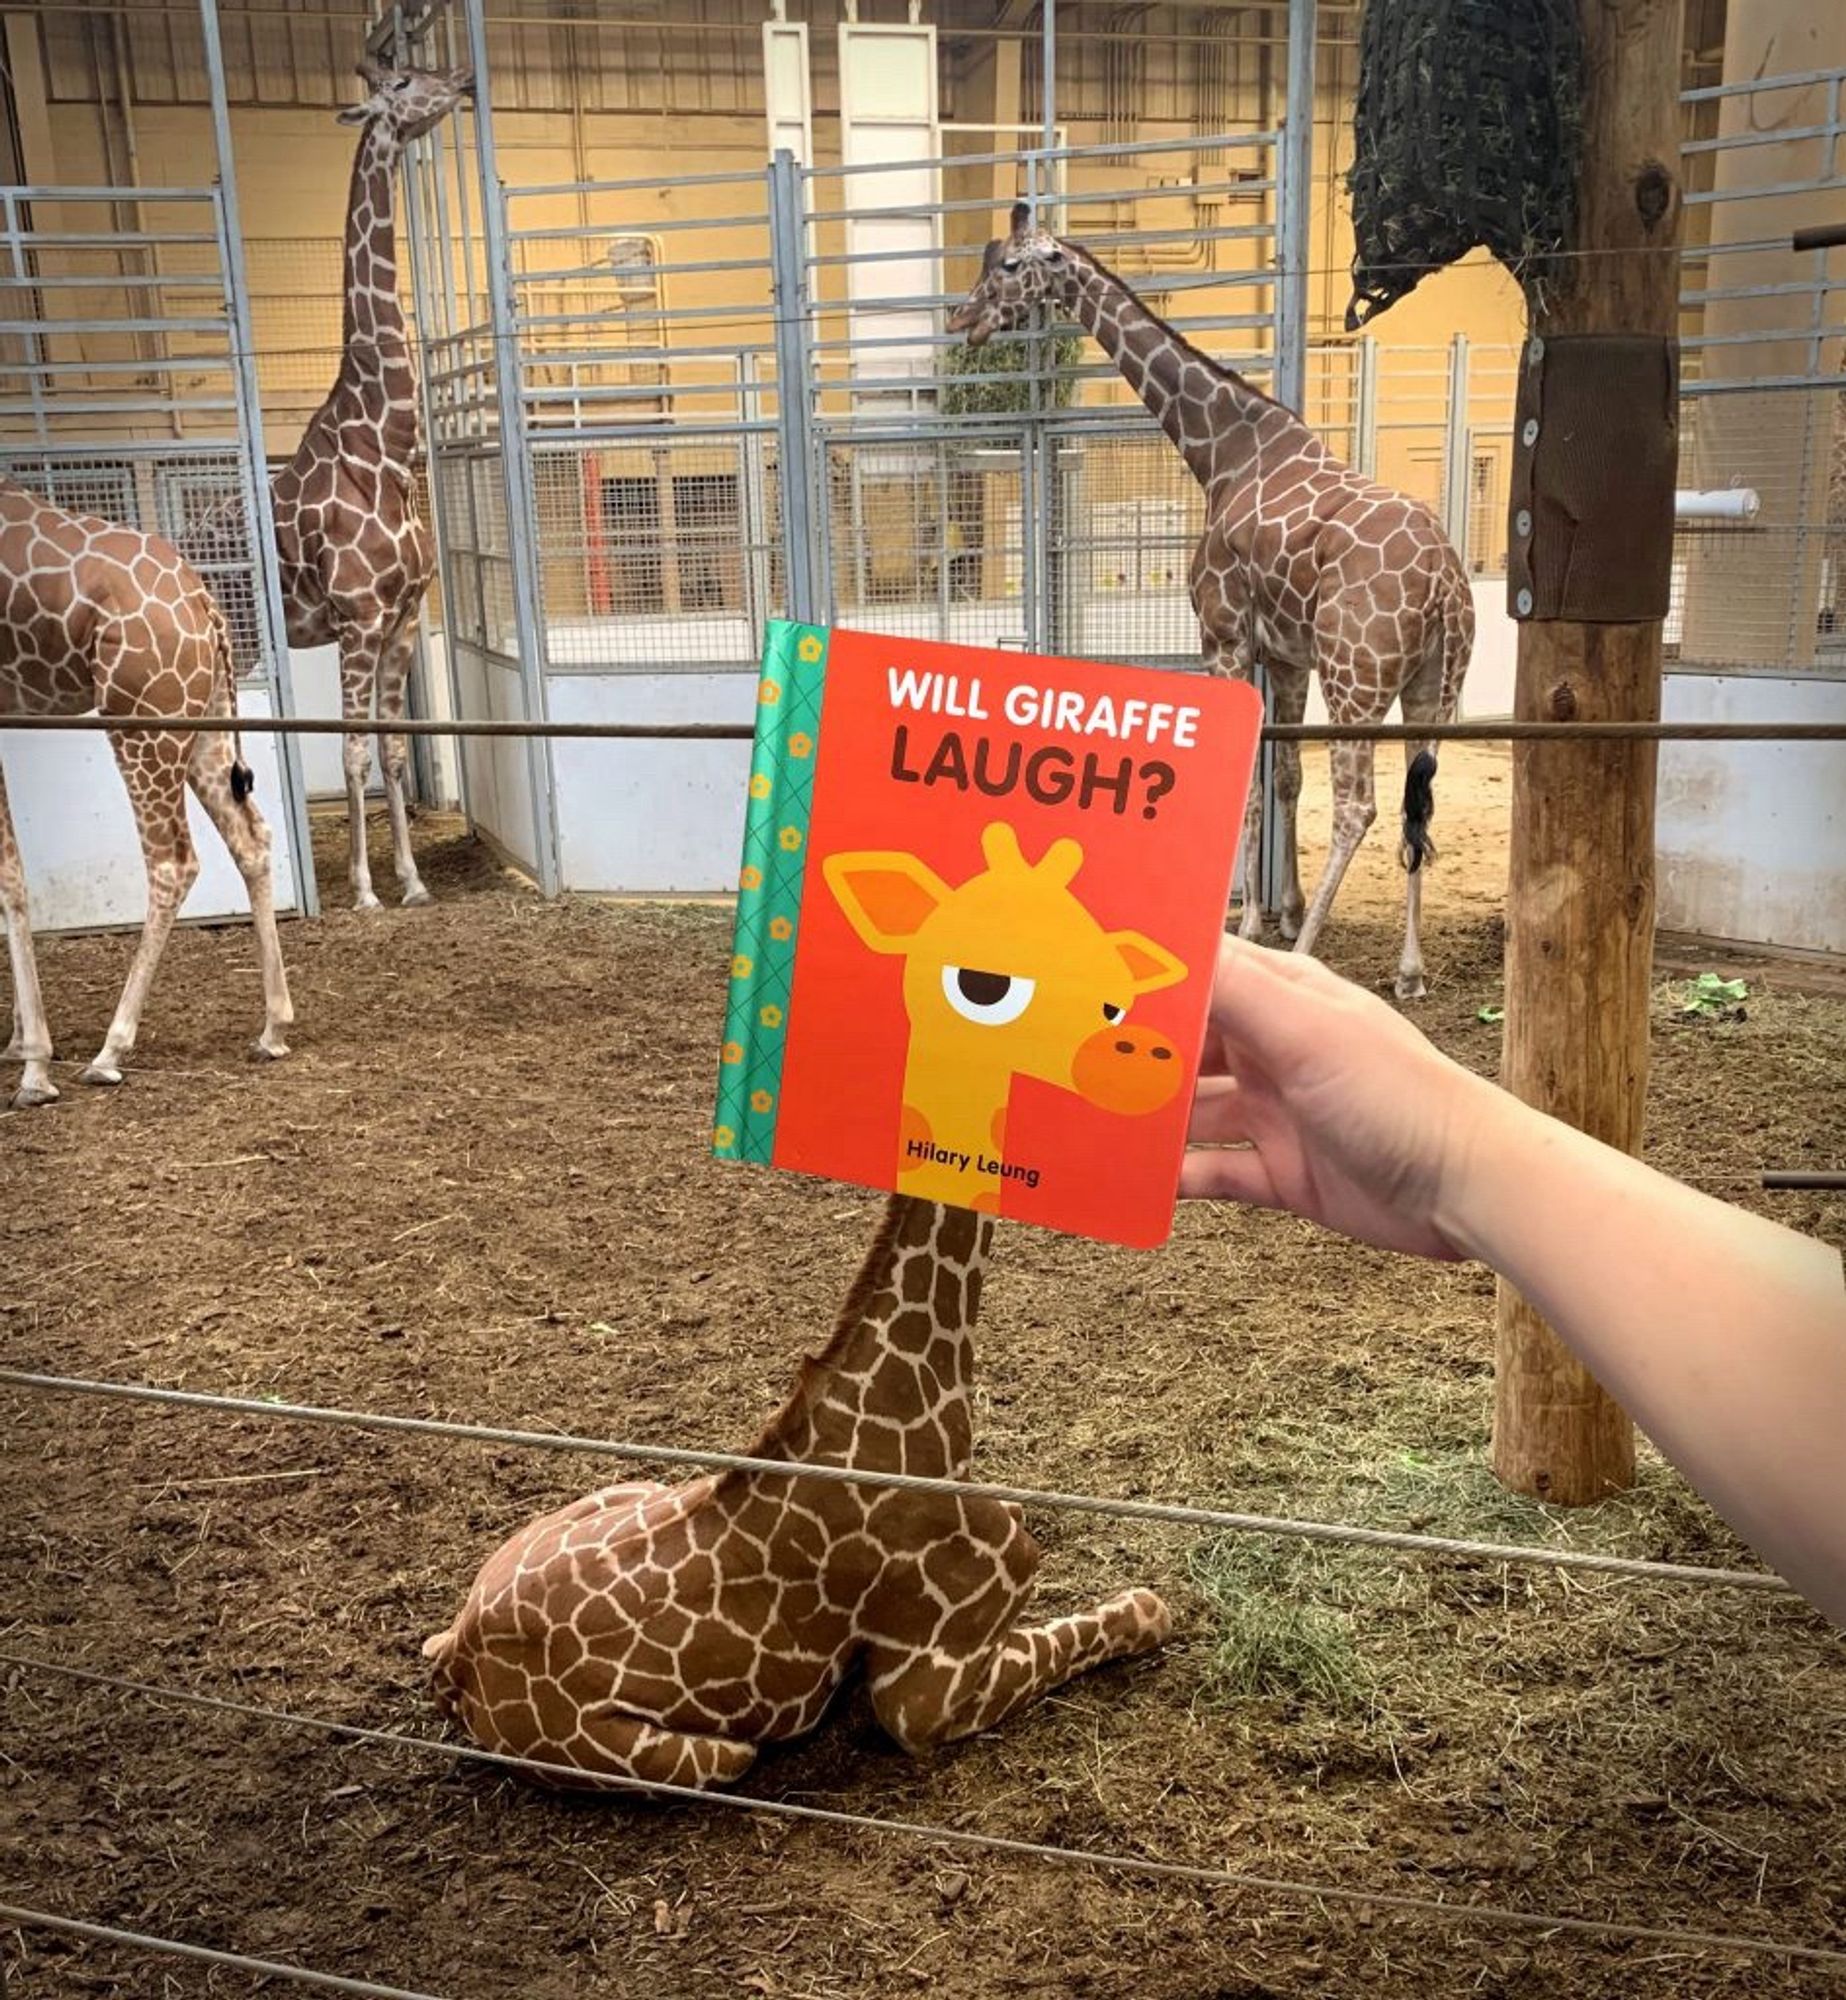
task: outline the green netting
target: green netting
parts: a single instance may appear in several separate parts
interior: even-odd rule
[[[1355,229],[1354,295],[1345,320],[1354,330],[1413,289],[1422,277],[1483,245],[1506,264],[1531,297],[1572,235],[1580,160],[1583,60],[1578,0],[1368,0],[1361,27],[1354,163],[1347,176]]]

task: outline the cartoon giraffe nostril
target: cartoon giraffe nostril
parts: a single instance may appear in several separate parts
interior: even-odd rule
[[[1132,1055],[1134,1051],[1134,1044],[1127,1040],[1118,1040],[1114,1045],[1117,1052],[1126,1055]]]
[[[1174,1053],[1172,1049],[1162,1046],[1156,1046],[1150,1052],[1154,1061],[1163,1062],[1172,1060]]]

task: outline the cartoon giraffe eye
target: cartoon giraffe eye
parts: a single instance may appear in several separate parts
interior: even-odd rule
[[[943,992],[951,1007],[964,1018],[981,1025],[1006,1025],[1020,1018],[1035,996],[1036,980],[950,965],[942,969]]]
[[[1105,1022],[1111,1025],[1118,1023],[1124,1018],[1127,1011],[1127,1007],[1110,1003],[1103,1003],[1101,1010]]]

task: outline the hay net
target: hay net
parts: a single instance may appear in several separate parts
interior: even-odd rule
[[[1362,19],[1354,162],[1347,176],[1355,229],[1354,295],[1345,318],[1352,331],[1408,293],[1430,271],[1452,263],[1480,244],[1506,264],[1531,299],[1572,234],[1580,152],[1584,62],[1577,0],[1368,0]]]

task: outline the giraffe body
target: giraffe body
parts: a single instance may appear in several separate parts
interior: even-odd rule
[[[1082,865],[1082,849],[1074,839],[1057,839],[1036,864],[1026,863],[1013,827],[997,821],[983,831],[984,868],[953,889],[917,856],[900,851],[832,854],[823,862],[823,877],[862,941],[874,951],[904,957],[904,1004],[910,1025],[899,1139],[898,1191],[997,1214],[1009,1168],[1005,1118],[1014,1081],[1026,1076],[1075,1093],[1100,1108],[1131,1114],[1150,1112],[1172,1101],[1184,1070],[1168,1039],[1124,1020],[1136,997],[1182,981],[1187,969],[1170,951],[1136,931],[1107,932],[1069,886]]]
[[[196,572],[171,545],[156,537],[56,508],[10,480],[0,479],[0,714],[236,716],[235,669],[223,613]],[[171,927],[199,869],[184,805],[189,785],[224,839],[249,891],[264,990],[265,1022],[251,1053],[269,1058],[287,1055],[285,1032],[293,1017],[274,919],[270,833],[249,795],[250,777],[234,751],[234,726],[224,733],[122,732],[110,739],[133,808],[149,881],[148,909],[140,944],[105,1043],[84,1074],[86,1082],[118,1083],[137,1034],[145,999]],[[58,1096],[49,1071],[52,1047],[37,977],[23,867],[0,773],[0,908],[7,925],[15,1001],[15,1025],[5,1055],[24,1064],[15,1106],[46,1104]]]
[[[947,324],[975,345],[1022,323],[1041,303],[1071,314],[1097,339],[1182,453],[1206,495],[1206,521],[1189,576],[1208,669],[1249,680],[1260,656],[1271,681],[1273,722],[1300,723],[1311,677],[1318,676],[1333,723],[1379,722],[1397,702],[1409,724],[1453,719],[1474,641],[1473,599],[1463,566],[1429,508],[1344,466],[1297,416],[1191,346],[1084,249],[1034,229],[1021,204],[1009,239],[990,245],[981,281]],[[1312,951],[1354,854],[1376,815],[1372,744],[1348,742],[1331,745],[1334,820],[1330,856],[1311,902],[1301,891],[1296,827],[1300,747],[1278,744],[1276,782],[1287,883],[1279,915],[1283,934]],[[1422,861],[1435,853],[1427,835],[1431,745],[1408,744],[1404,844],[1407,879],[1406,934],[1396,982],[1400,998],[1426,991],[1418,933]],[[1241,931],[1255,936],[1263,916],[1258,863],[1262,797],[1253,785],[1245,809]]]
[[[359,68],[371,91],[365,103],[340,114],[341,121],[364,126],[355,154],[345,229],[343,342],[339,376],[290,460],[271,480],[284,615],[291,645],[338,644],[342,713],[353,724],[398,721],[405,713],[420,607],[436,569],[434,541],[418,510],[414,472],[420,437],[414,361],[399,293],[395,241],[395,172],[405,144],[436,126],[473,87],[468,72],[388,71],[368,62]],[[416,867],[409,838],[406,740],[387,731],[381,745],[396,874],[407,906],[431,901]],[[343,764],[348,796],[351,882],[357,907],[377,908],[367,853],[364,798],[371,755],[368,734],[356,727],[344,740]]]
[[[1091,1666],[1153,1649],[1169,1634],[1171,1617],[1154,1593],[1137,1589],[1075,1615],[1033,1625],[1023,1619],[1040,1554],[1015,1507],[986,1499],[841,1484],[808,1476],[729,1472],[672,1487],[632,1482],[598,1491],[520,1531],[485,1564],[453,1625],[427,1642],[441,1704],[486,1748],[578,1770],[586,1787],[613,1776],[704,1787],[741,1778],[761,1746],[811,1731],[844,1681],[862,1671],[879,1721],[903,1747],[915,1753],[994,1726],[1014,1709]],[[803,1364],[797,1388],[748,1455],[964,1479],[972,1456],[972,1335],[992,1225],[985,1218],[900,1196],[894,1197],[825,1352]]]

